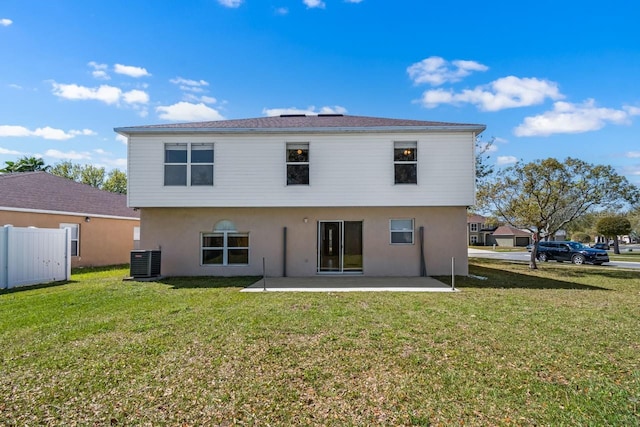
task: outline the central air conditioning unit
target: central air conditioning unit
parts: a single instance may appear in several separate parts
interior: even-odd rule
[[[160,276],[161,260],[161,250],[132,250],[130,257],[130,275],[134,278],[148,278]]]

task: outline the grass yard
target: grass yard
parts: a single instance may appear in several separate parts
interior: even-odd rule
[[[470,273],[487,279],[456,277],[457,293],[239,293],[254,278],[172,278],[157,282],[124,282],[128,268],[77,272],[70,283],[0,293],[0,425],[329,425],[640,425],[640,279],[637,272],[598,267],[548,263],[533,273],[523,264],[473,259]]]

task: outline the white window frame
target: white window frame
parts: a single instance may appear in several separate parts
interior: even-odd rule
[[[200,265],[205,267],[232,266],[248,266],[250,263],[250,238],[249,233],[238,232],[231,230],[220,230],[218,231],[200,233]],[[204,260],[204,250],[221,250],[223,255],[223,261],[221,264],[205,263]],[[247,250],[247,263],[243,263],[239,264],[235,263],[229,263],[229,251],[235,249]],[[223,246],[217,247],[211,247],[203,246],[205,236],[206,237],[219,237],[223,236]],[[237,246],[231,247],[228,244],[229,236],[234,237],[246,237],[248,246],[236,247]]]
[[[389,224],[390,238],[389,243],[392,245],[413,245],[415,241],[415,222],[413,218],[395,218],[389,220]],[[393,237],[394,233],[410,233],[411,237],[411,242],[394,242]],[[398,221],[411,221],[411,229],[405,228],[394,228],[394,222]]]
[[[60,223],[59,228],[61,229],[68,228],[70,229],[71,243],[72,241],[71,248],[71,257],[80,257],[80,224],[76,223]],[[76,249],[74,254],[73,247],[73,242],[76,242]],[[74,236],[74,230],[75,232],[75,239]]]
[[[288,186],[310,186],[310,144],[307,142],[287,142],[285,149],[285,184]],[[306,166],[307,170],[308,182],[299,184],[293,183],[290,184],[288,181],[288,172],[289,166]],[[295,149],[306,150],[307,152],[308,160],[305,162],[289,161],[288,154],[289,150],[293,150]]]
[[[213,186],[215,182],[215,144],[210,142],[201,143],[181,142],[165,142],[163,156],[164,154],[163,171],[163,185],[166,187],[204,187]],[[184,165],[186,169],[185,184],[166,184],[166,166],[175,166],[177,165]],[[210,184],[195,184],[191,181],[193,176],[192,171],[194,166],[210,166],[211,168],[212,179]],[[182,146],[186,147],[186,162],[167,162],[166,155],[167,147],[171,146]],[[197,151],[198,147],[210,147],[213,153],[213,162],[192,162],[192,155],[193,151]]]
[[[474,235],[472,235],[471,237],[470,235],[470,240],[471,244],[475,244],[478,243],[478,236]]]
[[[417,141],[394,141],[393,148],[393,179],[394,185],[417,185],[418,181]],[[415,169],[416,182],[396,182],[396,165],[413,165]],[[415,160],[395,160],[395,150],[398,149],[413,150]]]
[[[476,223],[470,223],[470,231],[473,232],[478,232],[478,224]]]

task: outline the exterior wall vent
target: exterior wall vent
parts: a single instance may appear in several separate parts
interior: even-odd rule
[[[343,114],[335,113],[326,113],[324,114],[318,114],[318,117],[344,117],[344,115]]]
[[[161,251],[157,250],[132,250],[130,257],[130,275],[134,278],[147,278],[160,276],[161,266]]]
[[[291,117],[306,117],[306,114],[281,114],[280,117],[286,118]]]

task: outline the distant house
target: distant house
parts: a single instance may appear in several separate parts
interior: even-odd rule
[[[130,259],[130,251],[135,247],[139,232],[139,212],[127,207],[125,195],[105,191],[44,172],[26,172],[0,175],[0,226],[9,224],[18,227],[59,228],[70,228],[72,237],[72,267],[109,265],[128,263]]]
[[[468,245],[491,245],[495,243],[492,236],[493,231],[498,227],[494,226],[488,226],[486,223],[487,218],[481,215],[475,214],[469,214],[467,217],[467,225]]]
[[[476,136],[485,129],[484,125],[437,122],[328,114],[315,116],[293,115],[195,123],[169,124],[115,128],[116,132],[128,138],[128,204],[141,210],[141,248],[162,250],[162,273],[168,275],[261,275],[265,264],[268,276],[309,276],[325,274],[357,274],[369,276],[420,276],[425,268],[428,275],[451,274],[451,258],[456,258],[456,274],[468,275],[465,225],[467,206],[475,204],[474,147]]]
[[[503,225],[493,231],[492,236],[497,246],[516,247],[524,247],[532,243],[533,241],[531,232],[523,230],[507,225]]]

